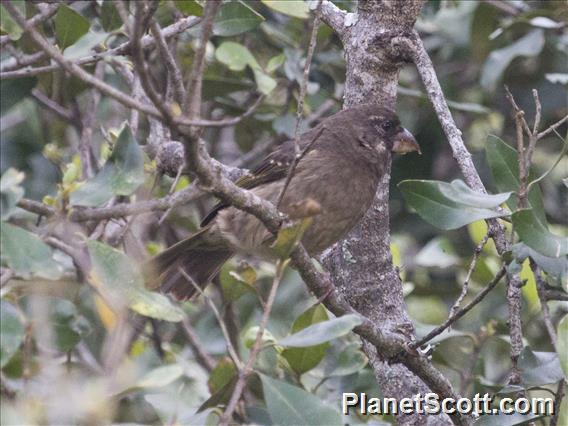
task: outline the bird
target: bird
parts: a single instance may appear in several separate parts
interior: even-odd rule
[[[379,183],[387,171],[391,153],[405,154],[414,151],[421,152],[415,137],[402,126],[394,110],[376,103],[347,107],[323,120],[319,124],[296,139],[282,143],[248,174],[236,181],[237,185],[275,204],[282,213],[291,215],[307,200],[317,206],[317,212],[300,240],[310,256],[316,256],[343,238],[362,218],[372,203]],[[216,276],[224,263],[236,254],[251,255],[270,260],[275,256],[270,246],[276,237],[255,216],[223,203],[218,203],[205,217],[198,232],[166,249],[148,261],[143,267],[147,285],[181,301],[190,299]]]

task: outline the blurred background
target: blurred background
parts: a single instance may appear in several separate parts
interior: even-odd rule
[[[59,209],[68,206],[83,179],[78,151],[87,115],[94,114],[90,135],[96,164],[102,166],[117,143],[123,122],[131,119],[131,112],[103,95],[93,111],[93,90],[59,70],[22,78],[5,78],[5,74],[19,70],[17,59],[38,51],[2,8],[1,32],[10,38],[2,46],[0,162],[3,224],[2,265],[12,278],[2,282],[1,361],[2,424],[98,424],[109,423],[172,424],[216,424],[216,413],[235,372],[218,322],[203,298],[175,308],[183,314],[183,324],[137,316],[125,350],[127,355],[109,375],[105,364],[121,323],[61,248],[39,244],[62,226],[58,219],[40,219],[14,205],[22,196]],[[515,146],[514,118],[503,88],[506,83],[531,124],[534,111],[532,89],[538,90],[542,106],[542,129],[568,114],[568,9],[565,1],[479,1],[428,0],[416,26],[430,54],[453,115],[488,191],[497,192],[484,150],[490,133]],[[208,47],[203,93],[203,117],[215,119],[242,114],[261,92],[267,95],[253,114],[232,127],[204,130],[210,154],[225,164],[251,168],[274,146],[293,136],[299,90],[312,22],[307,4],[299,2],[226,1],[220,9]],[[420,335],[445,320],[462,287],[474,248],[487,232],[483,221],[452,231],[442,231],[422,220],[405,202],[396,184],[406,179],[433,179],[449,182],[461,175],[413,64],[401,71],[397,113],[422,146],[422,156],[410,155],[393,160],[390,211],[393,258],[403,278],[407,307]],[[434,361],[462,395],[502,391],[510,365],[505,285],[500,285],[435,344]],[[337,409],[342,391],[381,393],[354,335],[345,335],[302,355],[312,359],[304,364],[277,347],[263,349],[256,370],[291,383]],[[146,213],[127,220],[125,236],[112,228],[125,226],[123,219],[69,226],[67,232],[102,241],[103,247],[89,245],[90,252],[112,257],[116,250],[136,259],[125,240],[134,237],[145,258],[194,232],[215,199],[202,196],[193,202],[165,212]],[[242,355],[247,353],[262,311],[257,294],[267,295],[275,266],[252,259],[237,259],[226,265],[208,294],[220,308],[232,341]],[[76,60],[100,49],[116,47],[127,40],[113,1],[65,1],[66,15],[59,19],[60,12],[40,26],[43,34],[63,49],[66,58]],[[341,108],[345,67],[341,43],[326,24],[320,26],[308,85],[303,125],[307,128]],[[294,271],[288,269],[278,294],[268,328],[275,340],[306,326],[297,318],[316,302]],[[565,155],[540,184],[551,232],[568,237],[568,159]],[[555,352],[543,325],[534,276],[527,263],[522,265],[524,338],[534,352]],[[144,154],[144,172],[132,200],[156,199],[189,187],[189,177],[156,176],[156,162]],[[565,124],[538,143],[533,160],[534,176],[540,176],[554,165],[567,141]],[[256,375],[251,381],[246,407],[242,408],[243,423],[272,424],[274,415]],[[491,242],[484,247],[470,284],[470,294],[475,294],[491,280],[501,263]],[[162,27],[203,10],[199,1],[162,1],[155,16]],[[190,70],[200,31],[199,24],[181,33],[171,46],[184,70]],[[527,386],[540,388],[534,394],[550,396],[547,386],[559,380],[556,367],[525,363]],[[116,87],[127,92],[131,89],[110,59],[105,66],[85,66]],[[94,261],[100,280],[135,280],[117,265]],[[165,68],[155,48],[146,52],[157,85],[166,88]],[[211,369],[198,360],[188,340],[188,326],[213,364]],[[151,140],[151,124],[142,116],[134,140],[147,148]],[[393,418],[352,414],[351,424],[391,422]],[[567,302],[550,302],[549,307],[555,324],[568,310]],[[13,2],[30,17],[37,13],[33,2]],[[354,11],[355,1],[334,1],[341,8]],[[329,315],[320,307],[311,316],[326,319]],[[566,285],[565,278],[548,282],[552,286]],[[62,39],[62,30],[79,37]],[[128,66],[129,56],[114,58]],[[62,113],[55,113],[49,102],[55,103]],[[11,226],[29,231],[19,235]],[[33,67],[50,64],[45,58]],[[112,202],[124,202],[121,194]]]

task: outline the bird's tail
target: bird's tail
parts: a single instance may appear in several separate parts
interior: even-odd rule
[[[197,292],[197,288],[204,289],[213,277],[217,274],[224,263],[233,256],[233,252],[225,248],[211,247],[204,238],[207,227],[194,235],[170,247],[148,261],[143,268],[149,288],[158,289],[165,293],[171,293],[179,300],[186,300],[190,298]]]

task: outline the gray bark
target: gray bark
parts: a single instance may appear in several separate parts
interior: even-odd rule
[[[373,204],[360,224],[325,257],[325,264],[337,288],[357,311],[384,329],[409,336],[413,334],[413,325],[407,313],[402,291],[402,284],[397,271],[393,266],[390,252],[389,201],[390,170],[380,184]],[[403,62],[402,49],[398,50],[396,44],[397,37],[406,37],[412,32],[413,26],[423,4],[423,0],[411,1],[382,1],[360,0],[356,15],[345,15],[330,6],[326,1],[322,19],[338,33],[344,44],[346,62],[345,107],[375,101],[395,110],[399,70]],[[364,342],[363,347],[385,397],[402,398],[431,392],[420,379],[401,364],[390,364],[370,343]],[[398,424],[419,425],[431,423],[440,424],[452,424],[448,417],[413,414],[397,416]]]

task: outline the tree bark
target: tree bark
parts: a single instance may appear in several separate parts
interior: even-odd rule
[[[344,295],[353,308],[372,321],[392,332],[402,333],[406,336],[413,335],[413,325],[407,313],[402,291],[402,284],[397,271],[393,266],[390,252],[389,195],[390,168],[380,184],[373,204],[360,224],[325,256],[324,262],[332,277],[336,288]],[[344,44],[346,63],[346,77],[344,107],[376,101],[395,110],[399,70],[404,62],[402,50],[396,48],[396,38],[409,36],[424,1],[359,0],[356,15],[344,14],[327,4],[323,11],[323,19],[338,33]],[[368,357],[384,396],[398,399],[412,397],[418,393],[424,394],[431,391],[421,380],[401,364],[389,364],[373,346],[364,340],[363,349]],[[452,424],[447,416],[428,417],[422,414],[397,415],[398,424],[420,425],[432,422],[439,424]],[[340,15],[343,15],[343,28],[341,24]]]

